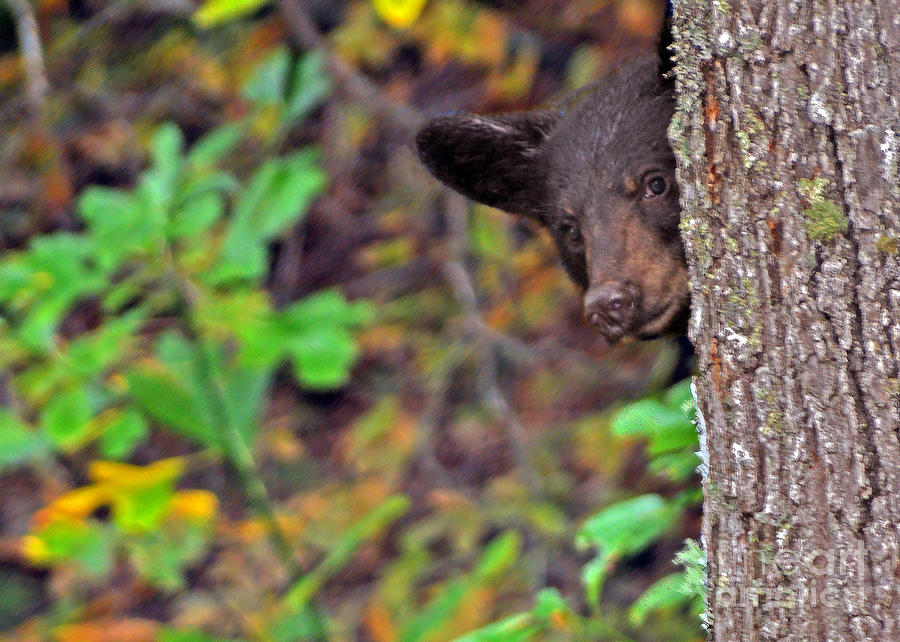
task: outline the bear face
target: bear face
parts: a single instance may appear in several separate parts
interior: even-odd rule
[[[674,110],[674,92],[670,81],[661,79],[657,59],[639,59],[623,66],[618,72],[572,95],[558,105],[546,109],[491,116],[470,114],[432,119],[418,134],[416,141],[421,160],[436,178],[455,190],[476,201],[537,220],[551,234],[568,275],[582,292],[585,318],[610,341],[684,333],[689,313],[688,275],[679,231],[680,209],[674,157],[665,134]]]

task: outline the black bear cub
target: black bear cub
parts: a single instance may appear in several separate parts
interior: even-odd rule
[[[582,291],[585,319],[610,341],[684,333],[689,311],[688,277],[679,232],[680,207],[674,169],[676,164],[665,133],[674,111],[674,92],[671,81],[661,78],[658,58],[628,62],[612,75],[576,93],[553,108],[491,116],[469,114],[432,119],[416,136],[420,158],[437,179],[469,198],[513,213],[533,217],[551,233],[569,276]]]

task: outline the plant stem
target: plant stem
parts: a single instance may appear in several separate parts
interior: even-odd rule
[[[177,307],[179,317],[189,338],[194,345],[196,364],[204,384],[204,389],[216,422],[223,430],[223,449],[227,458],[235,468],[242,488],[253,510],[265,523],[268,536],[277,556],[287,572],[291,583],[295,582],[302,574],[289,541],[277,520],[276,510],[260,475],[251,451],[237,427],[230,419],[225,402],[225,396],[220,376],[211,362],[208,351],[191,317],[191,307],[200,295],[199,289],[188,279],[178,272],[170,247],[166,246],[165,253],[168,273],[175,285],[179,300]]]

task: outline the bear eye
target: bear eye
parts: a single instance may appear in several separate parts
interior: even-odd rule
[[[577,226],[573,223],[569,221],[565,221],[560,224],[560,234],[571,246],[576,246],[580,245],[582,238],[581,234]]]
[[[664,178],[660,176],[652,176],[645,183],[645,187],[644,198],[654,198],[664,194],[668,189],[668,181]]]

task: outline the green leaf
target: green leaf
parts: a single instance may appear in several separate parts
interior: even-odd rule
[[[182,132],[174,123],[169,122],[159,126],[155,133],[151,145],[151,152],[154,169],[161,172],[169,180],[174,181],[183,164],[184,140]]]
[[[235,206],[233,218],[229,226],[220,256],[208,276],[208,280],[217,285],[228,281],[261,278],[267,267],[266,244],[292,224],[299,222],[306,213],[311,202],[325,187],[327,177],[318,166],[316,153],[311,150],[304,150],[290,157],[266,162],[254,175],[247,186],[242,190]]]
[[[127,409],[108,425],[100,439],[100,450],[104,457],[108,459],[120,460],[128,457],[149,432],[146,421],[140,413],[133,409]]]
[[[345,566],[364,542],[384,532],[389,525],[407,512],[411,505],[411,500],[404,495],[394,495],[362,517],[346,531],[317,567],[298,581],[290,590],[285,599],[285,606],[295,613],[307,606],[312,598],[326,581]]]
[[[88,234],[93,243],[95,255],[100,266],[107,271],[115,270],[127,260],[152,250],[162,237],[163,216],[159,209],[144,208],[134,195],[117,190],[101,187],[90,187],[79,197],[77,206],[80,215],[87,222]]]
[[[332,389],[345,383],[349,375],[349,370],[356,357],[357,347],[349,328],[365,323],[373,315],[369,302],[348,303],[337,290],[329,290],[315,294],[284,310],[275,317],[275,325],[284,336],[285,349],[294,361],[294,373],[299,382],[309,387],[319,389]]]
[[[327,289],[310,295],[283,311],[280,322],[291,332],[302,331],[310,326],[335,325],[346,327],[355,327],[363,325],[369,322],[373,315],[373,306],[366,300],[349,303],[338,289]]]
[[[300,640],[312,642],[322,642],[329,639],[327,624],[325,619],[318,609],[312,606],[306,606],[294,612],[283,614],[268,626],[259,637],[272,642],[296,642]]]
[[[515,531],[508,531],[492,539],[482,554],[476,570],[477,577],[486,581],[504,571],[515,562],[519,555],[521,547],[521,536]]]
[[[253,73],[242,89],[243,94],[250,100],[263,105],[276,105],[284,103],[291,64],[291,57],[287,47],[281,46],[265,59]]]
[[[357,354],[357,346],[351,335],[344,328],[329,326],[323,327],[310,327],[301,335],[292,340],[286,347],[293,359],[295,376],[300,383],[309,388],[322,390],[333,389],[345,383],[349,377],[350,368],[354,362]]]
[[[55,329],[62,317],[76,301],[105,287],[108,281],[106,275],[89,265],[94,251],[91,243],[82,235],[60,233],[35,238],[31,241],[28,251],[17,256],[18,267],[26,272],[24,287],[10,294],[14,299],[14,308],[25,313],[17,318],[12,318],[14,335],[27,349],[39,352],[45,352],[51,349],[56,339]]]
[[[158,642],[233,642],[232,639],[208,635],[199,631],[195,631],[182,629],[175,629],[166,627],[161,629],[157,633],[157,638]]]
[[[330,77],[326,71],[324,55],[319,50],[313,50],[301,57],[296,63],[288,93],[285,118],[289,121],[298,120],[306,116],[311,110],[331,93],[332,87]]]
[[[89,422],[92,417],[91,404],[85,389],[80,386],[71,390],[60,393],[48,402],[44,408],[41,418],[41,426],[44,433],[53,443],[58,448],[66,450],[78,445],[85,440],[90,430]]]
[[[187,388],[169,372],[132,371],[127,378],[131,393],[138,403],[152,418],[168,427],[177,431],[207,447],[219,448],[221,443],[211,417],[206,409],[198,399],[197,392]]]
[[[4,261],[0,262],[0,302],[8,302],[13,301],[20,292],[28,288],[32,276],[32,272],[26,264],[21,253],[7,254]]]
[[[681,515],[678,507],[669,504],[658,495],[649,494],[622,501],[610,506],[588,519],[579,530],[576,536],[576,546],[580,549],[592,547],[597,550],[597,558],[584,568],[583,574],[589,602],[594,605],[598,603],[606,571],[620,558],[638,553],[673,527]]]
[[[158,243],[173,205],[178,187],[182,179],[184,160],[183,156],[184,140],[180,129],[172,123],[166,123],[158,128],[151,142],[152,167],[143,173],[133,194],[134,199],[141,211],[142,216],[152,228],[154,240]]]
[[[572,613],[571,608],[556,588],[546,588],[541,590],[538,594],[533,612],[537,616],[543,619],[548,618],[557,613]]]
[[[97,577],[104,576],[111,569],[115,541],[113,532],[109,527],[95,522],[80,522],[56,521],[50,523],[37,534],[44,545],[46,560],[51,563],[66,562],[74,562],[92,576]]]
[[[196,345],[173,333],[168,333],[161,336],[157,344],[157,350],[161,360],[181,382],[185,389],[193,391],[195,401],[212,426],[217,415],[214,411],[215,404],[221,404],[225,420],[237,430],[246,444],[250,446],[255,443],[259,416],[271,375],[271,368],[267,365],[244,365],[215,344]],[[224,426],[219,426],[213,431],[217,435],[224,431]],[[218,439],[214,443],[206,442],[210,446],[216,446],[220,443]],[[203,360],[208,360],[209,374]]]
[[[705,610],[707,565],[705,552],[695,540],[687,539],[684,546],[676,555],[676,562],[684,567],[684,584],[682,589],[686,595],[690,597],[692,604],[692,611],[703,618],[703,614]]]
[[[207,28],[248,15],[267,4],[272,0],[208,0],[193,14],[193,20],[200,28]]]
[[[688,450],[691,454],[698,449],[698,439],[696,428],[691,423],[687,423],[680,426],[673,426],[665,430],[662,430],[652,436],[647,447],[647,453],[654,457],[670,453],[676,453]]]
[[[218,193],[210,191],[197,195],[177,205],[172,213],[166,236],[174,240],[199,236],[203,234],[215,223],[221,218],[225,210],[224,201]],[[203,242],[208,242],[205,238]]]
[[[513,615],[462,636],[455,638],[453,642],[527,642],[533,640],[543,627],[537,622],[532,614],[527,612]]]
[[[192,146],[187,156],[188,163],[197,169],[206,169],[219,166],[223,158],[228,155],[237,144],[243,134],[241,127],[234,124],[219,126],[205,135]]]
[[[80,335],[70,343],[65,353],[65,366],[70,373],[76,377],[85,380],[101,375],[109,368],[127,356],[135,335],[146,317],[146,312],[138,307],[117,318],[112,318],[93,332]]]
[[[468,576],[446,583],[439,594],[432,601],[417,617],[404,627],[400,638],[401,642],[417,642],[426,638],[429,633],[440,630],[452,618],[464,597],[474,586],[474,582]]]
[[[136,533],[151,531],[158,528],[162,520],[170,510],[174,489],[174,480],[165,478],[158,483],[150,485],[139,485],[135,487],[117,489],[115,498],[112,505],[113,520],[117,526],[125,532]]]
[[[668,406],[675,408],[683,408],[686,403],[693,404],[693,398],[690,387],[692,379],[688,378],[670,387],[665,393],[663,397],[664,403]]]
[[[256,440],[259,424],[258,420],[269,382],[270,376],[268,368],[244,368],[233,366],[219,371],[224,380],[223,385],[223,402],[230,422],[241,435],[245,444],[252,447]]]
[[[5,472],[14,467],[40,458],[46,455],[48,449],[46,441],[39,432],[32,430],[18,419],[10,412],[4,409],[0,409],[0,472]]]
[[[674,573],[659,580],[649,587],[633,604],[628,613],[628,617],[632,626],[641,626],[651,612],[661,609],[677,607],[687,603],[692,599],[685,593],[686,579],[684,573]]]
[[[235,221],[241,221],[253,228],[260,237],[269,240],[281,232],[289,225],[298,221],[306,212],[313,199],[320,194],[327,184],[327,177],[318,165],[319,157],[317,150],[307,149],[288,157],[267,162],[257,173],[244,193],[245,198],[239,199],[235,207]]]
[[[516,531],[507,531],[493,539],[482,554],[473,571],[466,576],[449,582],[437,596],[421,613],[403,629],[400,638],[403,642],[411,642],[424,639],[428,634],[433,634],[441,630],[453,616],[464,598],[477,587],[492,584],[515,562],[519,555],[522,540]]]
[[[602,588],[605,583],[606,576],[614,561],[613,555],[608,552],[603,552],[583,567],[581,575],[583,583],[585,587],[585,597],[588,604],[595,608],[599,605]]]
[[[629,404],[616,413],[611,422],[611,429],[614,434],[622,436],[635,435],[655,436],[666,431],[688,427],[694,429],[689,419],[680,408],[671,408],[654,399],[645,399]]]
[[[537,639],[537,635],[545,631],[551,617],[560,616],[568,617],[572,615],[571,609],[556,589],[548,588],[540,591],[537,596],[535,605],[530,612],[521,613],[511,616],[455,639],[454,642],[524,642]]]
[[[194,369],[196,346],[181,335],[175,332],[165,332],[156,340],[156,353],[162,363],[181,379],[193,379],[196,373]]]
[[[152,530],[129,537],[126,541],[130,557],[142,578],[163,591],[173,593],[184,588],[185,583],[184,572],[187,566],[200,558],[207,549],[208,539],[208,528],[200,525],[167,524],[165,528]]]
[[[693,477],[700,462],[694,451],[665,454],[655,457],[648,463],[648,470],[654,474],[663,474],[673,481],[683,481]]]

